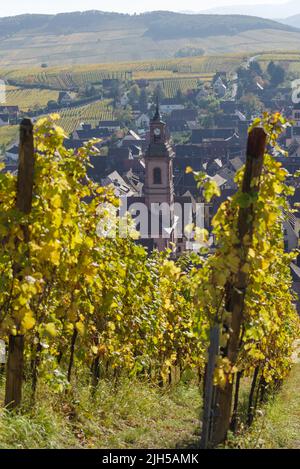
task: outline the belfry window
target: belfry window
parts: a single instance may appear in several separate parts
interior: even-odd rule
[[[153,184],[162,184],[162,177],[161,168],[157,168],[159,167],[155,168],[154,167],[153,174]]]

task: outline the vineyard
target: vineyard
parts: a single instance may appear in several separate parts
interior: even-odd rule
[[[187,253],[175,261],[169,251],[148,255],[143,247],[134,243],[138,235],[131,220],[127,219],[127,230],[124,238],[124,219],[116,222],[113,236],[104,236],[99,228],[110,227],[118,201],[110,188],[103,188],[86,177],[89,156],[96,153],[92,141],[74,153],[63,146],[64,133],[54,122],[54,117],[41,119],[32,130],[32,123],[26,119],[21,126],[19,175],[0,173],[0,247],[0,337],[8,346],[8,360],[5,381],[5,405],[8,412],[21,407],[25,396],[31,407],[38,405],[40,394],[51,392],[57,395],[55,406],[67,412],[66,420],[71,421],[82,448],[94,432],[89,426],[88,418],[76,421],[80,405],[77,389],[85,389],[86,408],[98,402],[95,412],[103,412],[105,383],[113,383],[115,390],[109,399],[119,402],[118,388],[124,377],[138,389],[140,381],[167,390],[187,373],[204,394],[202,447],[216,446],[226,440],[229,427],[238,432],[243,403],[240,394],[242,380],[249,382],[247,425],[251,425],[258,405],[269,397],[288,375],[292,365],[293,343],[299,336],[299,320],[294,303],[290,265],[297,253],[285,253],[282,226],[283,212],[290,213],[287,198],[294,190],[286,184],[287,173],[272,155],[273,149],[278,150],[277,140],[288,124],[278,113],[254,121],[249,136],[246,166],[236,174],[237,193],[223,203],[213,221],[217,250],[211,254],[206,247],[200,255]],[[202,173],[193,173],[207,202],[220,195],[217,186]],[[195,229],[197,235],[206,244],[208,232]]]
[[[0,139],[1,145],[7,146],[13,142],[16,138],[18,133],[18,126],[14,125],[15,126],[4,126],[0,128]]]
[[[179,88],[183,92],[195,87],[198,81],[210,82],[217,71],[224,71],[230,74],[236,70],[248,57],[240,54],[208,56],[141,62],[104,64],[68,67],[64,68],[59,67],[42,70],[38,68],[34,69],[0,70],[0,77],[18,86],[26,85],[40,87],[38,103],[34,90],[24,90],[13,86],[8,88],[9,103],[13,104],[18,103],[22,109],[26,110],[40,104],[45,105],[49,100],[56,99],[60,90],[77,90],[91,84],[96,84],[105,79],[118,79],[124,82],[142,79],[149,80],[151,85],[161,83],[167,97],[174,97]],[[281,64],[287,71],[295,74],[299,73],[300,56],[298,52],[269,52],[256,55],[264,71],[271,60]]]
[[[22,69],[10,71],[4,70],[0,70],[0,75],[7,80],[11,80],[19,84],[33,85],[52,88],[59,90],[66,89],[77,89],[92,83],[96,83],[106,78],[117,78],[121,80],[148,79],[189,78],[209,81],[216,71],[222,70],[227,72],[231,72],[237,69],[244,57],[237,54],[235,55],[209,56],[177,59],[127,63],[90,65],[88,66],[78,66],[66,68],[53,68],[42,71],[39,69],[27,70]]]
[[[10,106],[14,106],[15,105],[19,106],[20,110],[24,111],[33,110],[34,108],[38,108],[45,107],[49,101],[53,100],[57,101],[59,93],[53,90],[45,90],[39,89],[38,92],[34,89],[23,89],[10,86],[6,86],[6,104]]]
[[[82,106],[61,109],[59,113],[60,117],[58,123],[68,134],[72,132],[83,122],[86,124],[92,124],[92,126],[96,126],[100,120],[113,120],[114,116],[113,110],[110,100],[101,100]]]
[[[161,86],[163,91],[166,98],[174,98],[179,91],[186,94],[190,90],[197,89],[197,84],[198,86],[199,81],[210,81],[212,78],[212,76],[203,76],[196,78],[175,78],[159,80],[150,82],[150,87],[155,88],[159,83]]]
[[[264,71],[267,69],[268,64],[272,61],[277,62],[280,66],[284,68],[287,73],[299,74],[300,70],[300,56],[299,52],[284,52],[280,53],[279,51],[275,53],[266,53],[258,55],[257,59],[261,66]]]

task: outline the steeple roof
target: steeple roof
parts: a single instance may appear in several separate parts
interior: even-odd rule
[[[157,95],[156,104],[156,110],[154,115],[152,119],[154,121],[161,121],[161,117],[159,103],[159,99]]]

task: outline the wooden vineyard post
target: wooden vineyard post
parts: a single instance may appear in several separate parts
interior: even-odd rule
[[[31,213],[32,203],[34,160],[33,125],[29,119],[24,119],[20,125],[19,165],[18,170],[16,204],[16,208],[25,214]],[[24,361],[24,335],[9,335],[8,357],[6,375],[5,406],[9,409],[13,409],[19,406],[21,402],[22,396],[23,365]],[[22,226],[25,244],[29,242],[29,231],[28,226]],[[18,276],[19,266],[14,264],[14,271],[16,276]]]
[[[212,411],[213,412],[215,392],[214,381],[214,373],[217,357],[219,354],[220,327],[218,325],[211,328],[210,335],[210,345],[208,353],[208,361],[204,386],[204,398],[203,415],[202,424],[201,449],[206,449],[210,446],[213,417]]]
[[[222,352],[222,357],[227,357],[233,366],[236,362],[239,348],[244,309],[246,291],[248,280],[248,274],[241,269],[246,262],[248,255],[249,243],[245,244],[245,236],[251,241],[253,236],[254,218],[255,215],[252,203],[249,207],[240,207],[238,217],[238,237],[239,241],[237,247],[241,248],[241,256],[239,269],[233,281],[227,283],[226,287],[225,304],[225,309],[232,315],[229,339],[226,347]],[[244,194],[254,195],[259,193],[260,183],[260,179],[262,172],[267,136],[265,132],[262,128],[254,128],[250,133],[248,138],[246,164],[242,188]],[[214,407],[212,410],[213,422],[210,445],[214,447],[225,441],[230,425],[232,406],[233,384],[228,381],[224,387],[216,386]]]

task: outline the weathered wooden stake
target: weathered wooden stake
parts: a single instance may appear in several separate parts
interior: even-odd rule
[[[214,382],[214,373],[217,357],[219,354],[219,348],[220,330],[219,326],[213,326],[210,331],[210,345],[208,353],[208,362],[205,376],[204,391],[204,398],[203,415],[202,422],[201,449],[208,449],[210,444],[212,427],[213,417],[214,387],[213,380]]]
[[[239,270],[236,275],[234,281],[227,284],[226,291],[225,305],[226,311],[230,312],[232,316],[230,330],[230,334],[227,346],[221,355],[227,357],[234,366],[236,362],[238,354],[243,317],[246,291],[248,280],[248,274],[242,271],[242,267],[245,263],[248,256],[249,244],[244,241],[246,234],[251,243],[253,234],[254,218],[254,208],[252,204],[248,207],[239,209],[238,222],[238,234],[239,242],[237,247],[242,248],[242,256]],[[254,128],[250,133],[248,139],[246,164],[242,188],[242,192],[251,195],[259,194],[260,182],[266,145],[267,135],[262,128]],[[212,440],[211,441],[213,447],[225,441],[230,425],[232,406],[233,384],[228,382],[224,388],[218,386],[216,390],[216,399],[213,414],[214,419],[213,426]]]
[[[23,367],[24,363],[24,335],[18,335],[16,336],[10,335],[9,339],[8,356],[7,368],[6,377],[6,385],[5,404],[6,408],[10,410],[15,408],[19,406],[21,402],[22,396]]]
[[[236,433],[236,432],[238,428],[239,419],[238,414],[239,396],[240,388],[240,384],[243,373],[243,371],[238,371],[236,377],[235,390],[234,401],[232,417],[230,425],[230,428],[232,432]]]
[[[78,335],[78,332],[76,328],[75,328],[72,335],[71,344],[70,356],[68,369],[67,378],[69,383],[71,382],[72,368],[73,368],[75,351],[75,346]]]
[[[252,425],[254,417],[255,409],[255,405],[254,398],[257,380],[259,372],[259,367],[256,367],[254,373],[252,381],[251,388],[249,396],[248,408],[247,421],[248,426]]]
[[[25,214],[29,214],[32,206],[33,178],[34,172],[34,156],[33,127],[32,123],[29,119],[25,119],[21,122],[20,129],[19,164],[18,171],[17,185],[16,208]],[[21,404],[22,394],[23,369],[24,357],[24,335],[10,335],[6,376],[5,406],[9,409],[13,409],[17,407]],[[28,226],[21,226],[24,233],[24,242],[29,243],[29,231]],[[18,273],[20,269],[18,265],[14,265],[14,272],[20,278]],[[18,243],[16,240],[16,248]]]

